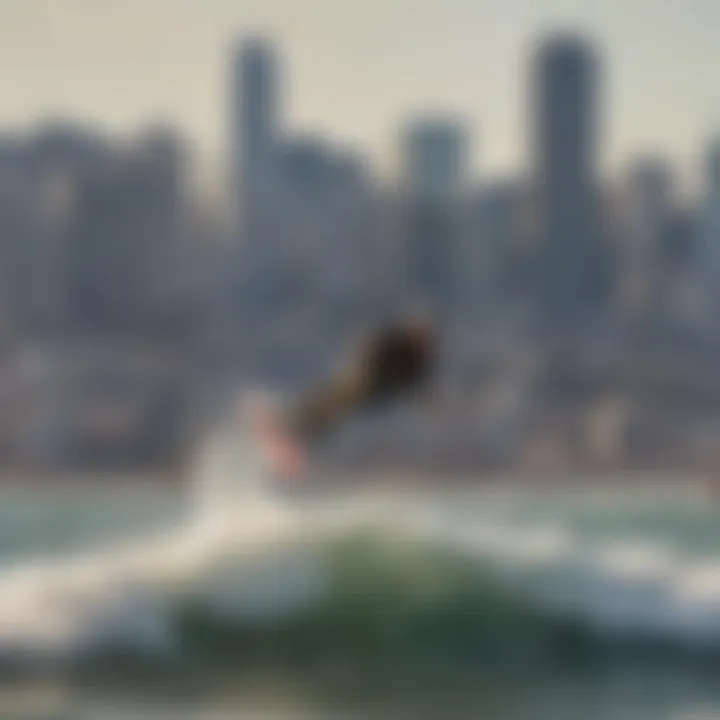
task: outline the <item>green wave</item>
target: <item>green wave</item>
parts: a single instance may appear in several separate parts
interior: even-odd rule
[[[177,620],[183,656],[211,663],[286,666],[308,669],[344,668],[351,673],[364,673],[413,668],[436,671],[461,667],[530,668],[552,661],[575,661],[587,655],[591,639],[577,622],[549,616],[515,594],[475,562],[432,546],[368,536],[346,539],[320,550],[328,582],[325,594],[312,605],[286,615],[271,624],[255,624],[212,614],[201,604],[190,604],[178,610]]]
[[[104,653],[82,667],[82,672],[131,676],[168,675],[176,683],[178,677],[246,678],[278,674],[330,688],[408,682],[422,685],[424,677],[436,683],[446,677],[449,683],[479,677],[499,682],[594,666],[605,661],[626,661],[638,654],[653,661],[677,655],[676,649],[647,638],[639,642],[617,644],[617,637],[610,642],[578,618],[553,613],[503,582],[492,569],[453,551],[430,544],[369,534],[350,537],[313,548],[325,573],[324,591],[316,598],[263,623],[242,614],[217,613],[210,602],[191,595],[173,605],[170,622],[178,644],[172,658],[129,653]],[[241,581],[244,573],[241,567],[234,570]]]

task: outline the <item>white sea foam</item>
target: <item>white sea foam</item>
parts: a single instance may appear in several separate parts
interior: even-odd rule
[[[351,495],[315,504],[286,498],[266,483],[251,445],[231,422],[210,436],[199,454],[191,490],[191,512],[175,529],[49,560],[29,560],[0,572],[0,652],[10,659],[57,660],[106,647],[130,647],[153,653],[173,653],[176,647],[171,618],[173,608],[186,597],[200,598],[209,611],[262,622],[314,602],[327,590],[325,573],[315,546],[361,527],[447,547],[493,569],[529,597],[614,632],[653,634],[691,644],[720,643],[720,556],[693,557],[670,542],[627,536],[599,542],[559,515],[553,522],[528,522],[509,517],[492,519],[485,510],[475,516],[459,501],[457,513],[446,499],[443,503],[421,495]]]

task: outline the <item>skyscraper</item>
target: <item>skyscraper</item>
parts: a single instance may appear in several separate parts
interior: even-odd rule
[[[716,138],[710,145],[707,151],[705,165],[705,181],[704,196],[701,204],[699,222],[699,253],[700,265],[703,271],[703,282],[706,298],[706,310],[709,323],[716,326],[718,310],[720,310],[720,138]]]
[[[274,168],[280,131],[279,88],[279,69],[273,45],[267,40],[258,36],[251,36],[240,43],[234,59],[232,112],[233,116],[233,188],[238,216],[247,235],[251,237],[257,232],[261,232],[264,212],[271,199],[274,188]]]
[[[468,159],[467,136],[465,126],[459,121],[453,118],[433,116],[417,118],[409,122],[402,130],[402,174],[407,193],[418,199],[447,200],[457,195],[466,180]]]
[[[447,318],[454,302],[455,266],[459,226],[459,202],[467,179],[468,139],[464,124],[453,118],[427,116],[416,118],[403,127],[401,134],[401,169],[406,228],[406,254],[408,265],[408,279],[412,296],[435,312]]]
[[[707,155],[706,172],[708,185],[711,193],[717,197],[720,197],[720,136],[711,143]]]
[[[124,335],[159,329],[172,312],[171,299],[173,295],[169,275],[179,242],[183,208],[181,189],[184,183],[185,168],[181,141],[169,133],[161,130],[152,132],[131,146],[100,155],[77,173],[74,206],[65,231],[64,245],[67,267],[68,298],[73,322],[82,331]]]
[[[664,157],[651,155],[636,158],[630,166],[627,179],[623,186],[623,213],[619,292],[620,308],[627,321],[647,323],[659,312],[663,295],[667,295],[667,287],[663,280],[663,254],[668,237],[674,209],[674,188],[672,168]]]
[[[583,317],[597,306],[607,291],[607,278],[597,196],[597,161],[599,133],[598,112],[598,59],[594,47],[581,37],[569,33],[549,36],[538,46],[533,61],[533,129],[532,145],[534,181],[538,214],[539,280],[542,303],[552,322],[565,323],[573,315]]]

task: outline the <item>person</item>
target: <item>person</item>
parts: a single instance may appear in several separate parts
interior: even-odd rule
[[[274,472],[284,475],[297,475],[305,466],[308,453],[330,435],[343,422],[358,414],[418,395],[428,386],[434,371],[437,351],[437,335],[435,326],[428,316],[415,314],[373,331],[357,351],[326,381],[281,411],[269,404],[256,408],[252,419],[254,432],[265,456]]]

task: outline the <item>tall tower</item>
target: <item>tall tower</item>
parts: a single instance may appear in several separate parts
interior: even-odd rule
[[[234,58],[232,111],[233,115],[233,189],[238,215],[246,234],[251,238],[261,231],[262,219],[267,205],[272,202],[275,178],[275,164],[280,131],[279,88],[279,71],[275,50],[271,42],[259,36],[252,36],[241,41]]]
[[[598,202],[597,165],[599,131],[598,122],[598,60],[594,48],[583,38],[570,34],[548,36],[538,47],[533,62],[533,133],[532,144],[534,183],[538,211],[539,267],[540,292],[544,308],[552,322],[565,323],[570,313],[584,315],[588,310],[596,308],[606,291],[606,262],[602,261],[603,252]]]
[[[456,259],[459,225],[459,202],[467,180],[468,152],[468,137],[464,123],[454,118],[433,116],[417,117],[403,127],[401,135],[402,179],[405,203],[406,245],[410,291],[414,299],[445,320],[449,319],[456,299]]]
[[[460,121],[450,118],[432,116],[417,118],[406,125],[403,129],[402,138],[403,150],[403,179],[407,192],[414,197],[422,199],[441,200],[449,200],[457,196],[466,179],[468,160],[467,133],[465,127]]]
[[[647,155],[636,158],[630,167],[627,180],[623,187],[622,240],[620,260],[619,294],[620,308],[628,321],[646,323],[660,312],[668,294],[667,283],[663,281],[662,262],[674,213],[674,186],[672,168],[669,162],[661,156]]]
[[[704,196],[701,204],[699,216],[699,257],[702,270],[703,281],[706,297],[708,323],[717,328],[717,317],[720,310],[720,136],[709,145],[706,153],[705,166],[705,179]],[[720,332],[719,328],[714,332]]]
[[[720,136],[712,141],[707,151],[706,168],[706,177],[709,194],[720,201]]]

